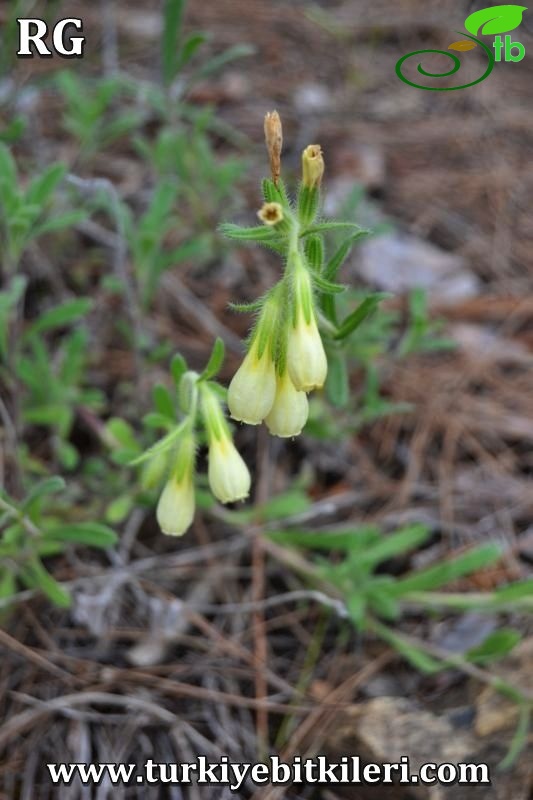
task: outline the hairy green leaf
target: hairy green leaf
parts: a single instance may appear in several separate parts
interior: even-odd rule
[[[249,227],[244,227],[229,223],[224,223],[219,226],[219,231],[226,237],[239,241],[271,242],[278,243],[280,240],[278,233],[270,227],[265,225]]]
[[[204,370],[201,374],[200,379],[205,380],[209,380],[216,376],[222,367],[225,355],[225,346],[223,340],[219,337],[217,337],[214,344],[209,360]]]
[[[355,310],[343,321],[338,330],[334,335],[335,339],[339,340],[347,338],[369,315],[373,313],[381,302],[391,295],[381,292],[372,294],[365,298]]]

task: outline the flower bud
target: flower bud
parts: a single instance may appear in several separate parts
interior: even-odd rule
[[[174,475],[170,477],[165,486],[158,502],[156,515],[158,523],[163,533],[168,535],[179,536],[183,535],[192,523],[195,509],[194,485],[191,471],[180,480]]]
[[[266,114],[264,122],[265,139],[268,153],[273,184],[277,184],[281,171],[282,130],[281,120],[277,110]]]
[[[176,455],[172,472],[159,499],[156,512],[157,520],[163,533],[175,536],[181,536],[191,524],[194,516],[195,506],[194,479],[195,444],[194,437],[190,432],[186,432],[181,437]]]
[[[143,466],[140,478],[140,484],[143,490],[148,491],[152,490],[161,485],[163,479],[168,470],[169,464],[168,451],[158,453],[148,460]]]
[[[257,342],[254,342],[241,365],[230,383],[227,401],[231,416],[235,419],[253,425],[260,424],[273,406],[276,387],[275,368],[267,346],[259,358],[257,354]]]
[[[319,187],[324,173],[324,162],[320,145],[315,144],[307,146],[302,154],[302,183],[304,187],[311,189]]]
[[[212,438],[209,444],[208,459],[208,477],[211,490],[215,497],[222,503],[227,503],[245,499],[249,495],[251,479],[247,466],[229,436],[223,436],[219,439]]]
[[[204,383],[201,389],[202,395],[202,401],[201,408],[208,440],[209,449],[208,454],[208,478],[211,489],[216,498],[223,503],[233,502],[244,499],[249,495],[251,480],[247,466],[234,446],[225,416],[222,409],[220,401],[208,384]]]
[[[287,371],[281,376],[277,376],[277,385],[275,398],[273,406],[265,420],[267,426],[271,434],[281,437],[293,437],[300,434],[307,420],[308,414],[308,402],[306,393],[296,389]]]
[[[273,226],[282,221],[284,217],[283,209],[280,203],[276,202],[266,202],[258,212],[259,219],[266,225]]]

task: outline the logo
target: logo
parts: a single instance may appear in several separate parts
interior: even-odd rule
[[[447,50],[423,49],[408,53],[398,60],[395,70],[398,77],[405,83],[416,88],[431,91],[452,91],[476,85],[486,79],[492,71],[496,62],[519,62],[525,57],[525,47],[521,42],[513,40],[509,32],[514,30],[521,24],[523,13],[528,8],[518,5],[501,5],[479,10],[468,16],[464,23],[467,33],[458,32],[467,38],[451,43]],[[427,72],[418,62],[417,72],[426,77],[438,79],[453,75],[459,71],[462,63],[456,54],[447,51],[451,50],[463,52],[469,51],[478,46],[481,47],[488,59],[488,65],[482,76],[468,83],[458,86],[424,86],[416,83],[405,76],[402,71],[405,62],[411,57],[428,53],[435,53],[447,56],[454,64],[449,71],[440,73]],[[495,37],[491,46],[476,37],[480,35]],[[501,34],[506,34],[503,39]]]
[[[18,18],[19,48],[17,52],[17,58],[32,58],[36,55],[42,58],[51,58],[55,54],[65,58],[82,58],[85,41],[85,36],[67,36],[67,28],[73,28],[83,34],[83,24],[80,18],[68,18],[58,21],[54,26],[52,32],[52,41],[47,44],[44,40],[48,35],[48,26],[45,20],[37,18]]]

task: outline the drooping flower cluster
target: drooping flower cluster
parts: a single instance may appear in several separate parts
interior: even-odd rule
[[[271,434],[282,437],[292,437],[301,433],[308,416],[307,393],[323,386],[327,373],[327,361],[316,320],[311,282],[307,270],[297,258],[291,274],[287,274],[265,302],[253,333],[248,353],[232,380],[228,392],[228,407],[233,418],[251,425],[259,424],[264,420]]]
[[[190,371],[182,376],[179,383],[181,404],[185,417],[171,432],[138,460],[145,462],[142,482],[145,488],[153,488],[165,478],[165,484],[157,505],[156,517],[161,530],[168,535],[181,536],[193,522],[195,510],[196,455],[198,444],[204,431],[208,449],[208,482],[212,493],[223,504],[246,499],[250,491],[251,479],[247,466],[235,446],[222,406],[221,386],[208,379],[208,374],[200,375]]]
[[[228,406],[233,419],[254,425],[264,421],[272,434],[282,437],[294,437],[302,431],[308,416],[307,393],[323,387],[327,374],[327,359],[317,322],[317,306],[314,294],[313,271],[307,259],[301,237],[303,229],[314,221],[318,206],[318,195],[324,167],[320,145],[309,145],[302,154],[302,180],[296,209],[291,205],[279,180],[279,144],[281,140],[281,129],[276,133],[279,118],[274,112],[265,118],[265,132],[272,168],[273,181],[265,181],[265,203],[258,213],[259,218],[272,233],[266,239],[258,228],[255,235],[258,240],[271,245],[285,257],[285,270],[282,278],[260,303],[261,309],[250,339],[247,355],[231,382],[228,393]]]
[[[228,389],[227,402],[230,414],[236,420],[255,426],[264,421],[271,434],[281,437],[294,437],[301,433],[308,419],[308,393],[323,387],[328,377],[328,361],[324,344],[334,367],[326,387],[330,399],[339,405],[348,392],[347,367],[341,344],[377,306],[383,296],[377,293],[368,297],[343,320],[339,321],[333,296],[345,288],[337,283],[336,276],[354,241],[366,233],[353,222],[317,221],[320,187],[325,166],[320,145],[310,145],[302,152],[302,179],[295,201],[291,203],[281,179],[282,130],[279,115],[274,111],[265,118],[265,133],[272,179],[263,181],[264,203],[258,213],[260,225],[249,227],[227,224],[220,226],[225,235],[239,241],[259,242],[282,256],[284,267],[280,280],[262,297],[252,303],[236,306],[240,310],[257,312],[257,318],[249,337],[247,352]],[[169,535],[182,535],[192,522],[195,509],[196,456],[199,445],[206,442],[208,450],[208,483],[213,494],[222,504],[237,501],[248,497],[251,482],[249,470],[235,446],[223,409],[223,388],[212,380],[221,366],[224,355],[223,343],[217,339],[207,366],[201,375],[186,370],[184,363],[172,373],[179,391],[182,421],[166,420],[167,435],[132,463],[146,462],[142,481],[153,488],[166,479],[157,507],[157,519],[162,530]],[[333,230],[348,230],[348,237],[328,261],[325,257],[324,233]],[[154,414],[157,425],[163,414]]]

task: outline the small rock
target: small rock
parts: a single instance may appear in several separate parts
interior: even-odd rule
[[[477,702],[475,729],[479,736],[484,737],[516,726],[519,710],[518,705],[498,692],[489,685],[480,695]],[[529,637],[519,644],[508,657],[499,662],[497,671],[504,677],[506,681],[518,690],[530,695],[533,687],[533,673],[531,667],[533,660],[533,637]]]
[[[456,341],[461,349],[471,357],[493,362],[515,363],[519,364],[532,363],[533,358],[525,344],[521,341],[502,336],[500,331],[495,332],[483,326],[469,323],[457,323],[450,328],[449,336]]]
[[[464,260],[459,256],[448,253],[429,243],[411,235],[394,231],[365,241],[357,248],[359,259],[357,266],[358,273],[369,283],[383,290],[397,294],[417,288],[426,289],[430,299],[438,299],[440,303],[460,300],[475,296],[479,293],[480,288],[478,278],[468,269]]]
[[[294,104],[297,111],[301,114],[311,114],[328,111],[332,106],[332,95],[330,90],[326,87],[319,84],[312,83],[308,84],[303,84],[298,87],[294,93]]]
[[[381,188],[385,184],[386,174],[386,164],[383,149],[370,142],[357,142],[350,139],[333,147],[331,154],[328,158],[328,162],[331,161],[331,170],[333,174],[339,174],[353,183],[357,183],[369,191]]]
[[[495,615],[483,615],[479,613],[465,613],[461,618],[445,620],[435,626],[430,640],[448,652],[463,653],[481,644],[495,629],[497,625],[497,619]]]

